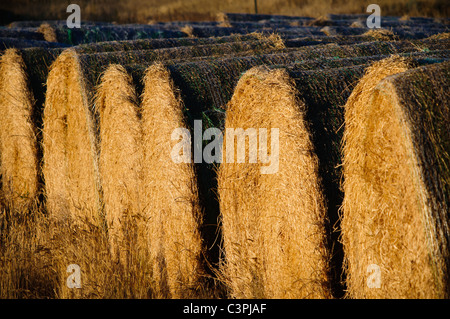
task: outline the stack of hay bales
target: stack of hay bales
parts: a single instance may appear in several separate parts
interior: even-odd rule
[[[262,160],[257,160],[257,165],[250,163],[247,156],[245,163],[227,162],[227,134],[224,139],[224,158],[219,170],[219,189],[226,261],[223,268],[234,297],[273,297],[277,298],[294,297],[324,297],[332,295],[331,281],[336,279],[330,272],[330,266],[336,267],[341,256],[334,256],[340,251],[333,251],[332,246],[336,244],[338,234],[332,230],[339,219],[338,212],[343,194],[339,191],[340,171],[340,146],[344,121],[343,106],[351,92],[352,87],[362,76],[368,64],[316,71],[298,71],[294,68],[290,69],[290,75],[280,70],[271,71],[256,69],[250,70],[242,77],[228,106],[225,128],[279,128],[279,171],[266,175],[261,172],[261,168],[268,164]],[[295,255],[292,251],[298,251],[300,255],[292,260],[288,259]],[[246,144],[246,154],[252,154]],[[256,152],[262,151],[259,143]],[[292,227],[298,223],[303,227]],[[255,291],[263,295],[255,295]]]
[[[97,154],[99,149],[95,123],[98,119],[91,102],[100,75],[110,63],[118,63],[125,64],[138,63],[145,64],[158,59],[162,60],[177,57],[201,56],[209,53],[222,54],[237,52],[241,50],[276,50],[277,40],[268,39],[249,43],[243,42],[235,44],[227,43],[194,47],[190,46],[186,47],[151,50],[112,52],[93,54],[78,54],[74,48],[64,51],[53,64],[47,82],[47,93],[44,111],[44,133],[43,140],[45,161],[43,169],[46,184],[48,207],[51,214],[59,215],[63,211],[67,213],[65,202],[71,202],[72,212],[76,211],[75,207],[84,208],[92,212],[100,210],[100,188],[98,174]],[[73,198],[70,197],[61,182],[66,180],[70,181],[68,187],[72,189]],[[67,138],[76,132],[69,133],[65,132],[70,128],[78,132],[79,139]],[[75,166],[71,169],[65,166],[65,157]],[[74,144],[74,153],[69,151],[70,147],[64,143]],[[68,174],[75,174],[72,178],[62,178]]]
[[[81,29],[69,29],[63,21],[18,22],[0,30],[0,50],[4,50],[0,67],[0,131],[1,206],[0,225],[11,225],[11,237],[4,242],[14,246],[26,234],[17,219],[33,209],[35,203],[48,214],[36,214],[37,225],[26,253],[38,250],[36,244],[46,246],[42,262],[32,259],[39,269],[54,268],[49,285],[39,290],[65,297],[114,296],[182,298],[215,295],[243,298],[316,298],[349,297],[448,297],[448,216],[448,93],[448,41],[446,21],[412,18],[382,17],[382,30],[370,31],[364,25],[367,15],[341,15],[312,18],[263,15],[227,14],[210,23],[154,23],[150,25],[119,25],[83,22]],[[207,141],[201,138],[210,128],[247,130],[236,139],[249,142],[238,151],[233,135],[215,135],[216,159],[222,155],[222,164],[200,161]],[[67,262],[80,264],[86,277],[82,290],[70,290],[65,284]],[[19,272],[11,272],[11,276],[0,276],[0,287],[14,287],[9,281]],[[381,275],[381,288],[372,288],[372,270]],[[10,261],[13,255],[11,247],[4,248]],[[236,163],[236,157],[243,149],[245,157]],[[244,137],[254,128],[257,136]],[[116,279],[108,281],[107,276],[117,273]],[[17,51],[9,47],[33,47]],[[249,141],[259,142],[254,150]]]

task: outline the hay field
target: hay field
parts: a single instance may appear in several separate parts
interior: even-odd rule
[[[319,16],[306,13],[315,6],[307,1],[302,15],[286,15],[286,6],[273,15],[265,4],[257,16],[248,8],[215,15],[211,2],[190,1],[205,7],[195,17],[183,11],[180,3],[170,0],[167,11],[161,7],[150,23],[130,24],[129,17],[116,15],[123,24],[84,20],[80,29],[69,29],[60,16],[41,15],[41,20],[15,21],[0,29],[0,298],[240,298],[323,299],[356,298],[450,298],[450,208],[449,18],[417,17],[412,8],[409,16],[382,16],[381,29],[369,29],[364,22],[368,15],[356,9]],[[72,269],[81,269],[80,278],[69,276]]]

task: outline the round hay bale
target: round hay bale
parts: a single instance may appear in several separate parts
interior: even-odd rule
[[[341,205],[343,195],[339,186],[341,175],[341,159],[340,148],[344,118],[343,109],[352,88],[362,76],[368,64],[356,65],[358,60],[363,63],[371,60],[357,59],[352,63],[348,60],[348,67],[332,68],[334,63],[324,63],[314,71],[305,71],[302,64],[288,68],[290,77],[277,70],[265,74],[260,70],[252,71],[242,77],[228,106],[225,128],[259,129],[273,127],[275,122],[280,126],[279,159],[279,171],[287,167],[287,172],[278,179],[276,175],[264,175],[260,169],[264,162],[250,163],[248,156],[243,163],[229,163],[227,159],[227,132],[224,133],[223,159],[219,169],[219,183],[220,211],[223,222],[224,245],[226,259],[223,269],[233,296],[242,298],[267,297],[278,298],[292,289],[291,296],[325,296],[340,296],[345,288],[341,286],[341,268],[343,253],[338,241],[340,235],[338,210]],[[323,260],[309,275],[321,276],[322,280],[312,280],[303,285],[304,291],[295,288],[296,277],[285,275],[286,281],[281,280],[284,251],[289,256],[287,245],[282,239],[300,234],[306,230],[314,231],[315,236],[299,237],[295,240],[311,241],[315,244],[293,244],[309,252],[301,257],[314,256]],[[278,111],[283,103],[293,110],[303,111],[303,118],[297,117],[303,130],[302,135],[284,127],[290,123],[284,116],[287,112]],[[300,155],[309,156],[312,163],[317,162],[316,166],[303,164],[305,160],[297,159]],[[304,247],[323,248],[322,254]],[[295,217],[303,222],[296,224],[288,219]],[[299,155],[291,154],[298,144],[302,146],[298,148]],[[292,196],[291,189],[297,190],[292,194],[308,193],[304,196]],[[240,112],[233,112],[234,102],[239,108]],[[259,145],[257,150],[253,149],[253,155],[261,150]],[[312,190],[304,189],[305,185],[311,185]],[[291,91],[283,90],[279,87],[289,87]],[[246,154],[252,154],[246,144]],[[323,230],[313,229],[310,223]],[[289,174],[297,169],[305,171]],[[294,262],[286,262],[287,268]],[[295,185],[297,176],[301,180]],[[281,115],[284,120],[276,121]],[[308,142],[311,147],[304,147]]]
[[[124,228],[126,219],[140,214],[140,204],[142,200],[140,195],[142,156],[142,137],[141,124],[138,112],[139,102],[132,78],[121,65],[110,65],[102,76],[101,82],[97,89],[95,104],[99,113],[100,125],[99,135],[100,139],[100,147],[99,166],[103,195],[103,202],[110,244],[110,249],[114,259],[118,259],[124,262],[129,249],[125,240],[127,229]]]
[[[86,221],[98,225],[101,210],[99,177],[98,172],[98,142],[95,132],[94,119],[90,105],[91,96],[86,86],[86,80],[74,51],[66,51],[60,55],[52,65],[48,78],[45,105],[43,115],[43,145],[44,157],[43,172],[45,180],[48,212],[52,215],[61,219],[71,218]]]
[[[192,163],[174,163],[171,159],[171,151],[176,142],[169,139],[175,129],[186,127],[183,111],[183,106],[167,70],[158,63],[149,68],[146,74],[142,105],[142,117],[144,140],[143,184],[143,205],[148,224],[148,229],[150,250],[154,255],[154,273],[156,285],[157,297],[164,297],[180,298],[189,296],[189,291],[196,288],[203,273],[200,260],[203,248],[200,234],[201,212],[196,184],[196,174]]]
[[[450,142],[448,131],[449,121],[449,106],[448,84],[450,73],[448,62],[407,70],[413,67],[406,61],[396,58],[374,64],[352,94],[346,107],[346,127],[343,151],[344,155],[344,192],[342,230],[348,281],[349,296],[359,298],[449,298],[449,220],[448,216],[450,180],[448,167],[450,162],[447,150]],[[380,280],[374,289],[373,272],[370,265],[376,265]]]
[[[55,29],[49,24],[48,23],[44,23],[40,25],[37,31],[43,34],[44,38],[45,41],[50,42],[58,42],[58,41]]]
[[[33,124],[33,96],[28,85],[28,78],[23,60],[18,51],[14,49],[9,49],[1,56],[0,67],[1,88],[0,93],[0,111],[2,115],[0,119],[0,129],[1,182],[3,199],[7,205],[17,209],[26,208],[36,199],[39,187],[37,149],[37,144],[35,128]]]
[[[263,68],[255,68],[245,73],[238,83],[233,96],[228,105],[225,123],[225,130],[230,128],[257,129],[265,128],[268,132],[276,128],[279,132],[279,142],[276,146],[280,153],[275,153],[274,145],[270,141],[274,138],[274,133],[267,133],[270,147],[266,154],[273,153],[278,169],[262,175],[261,170],[267,165],[260,160],[255,164],[248,164],[251,151],[246,143],[246,163],[230,163],[224,157],[218,173],[218,182],[226,259],[225,276],[230,285],[232,298],[325,298],[330,297],[328,278],[328,254],[326,245],[324,200],[319,188],[318,163],[304,118],[305,107],[298,107],[299,103],[293,82],[284,70],[269,71]],[[228,131],[224,135],[223,156],[228,157]],[[255,152],[256,153],[262,149],[260,144]]]

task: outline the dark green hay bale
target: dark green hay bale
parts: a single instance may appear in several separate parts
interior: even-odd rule
[[[9,28],[37,28],[43,24],[45,23],[50,25],[51,26],[62,26],[67,24],[67,20],[25,20],[23,21],[14,21],[9,24],[8,25]],[[81,27],[88,26],[95,26],[110,25],[112,24],[107,22],[91,21],[81,21]]]
[[[261,34],[252,34],[242,35],[236,34],[231,36],[204,38],[189,38],[185,37],[181,38],[155,39],[126,40],[120,41],[112,41],[84,44],[73,47],[85,53],[116,51],[143,50],[185,46],[215,44],[243,41],[251,41],[261,39]]]
[[[31,40],[16,38],[11,38],[5,37],[7,38],[0,38],[0,51],[10,48],[16,48],[20,49],[36,47],[45,48],[49,48],[68,47],[68,45],[63,44],[44,41],[36,40]]]
[[[14,38],[32,40],[36,40],[43,41],[45,40],[43,35],[37,31],[37,28],[10,28],[0,27],[0,37]]]
[[[406,52],[446,49],[448,41],[418,41],[413,43],[407,42],[381,42],[361,43],[353,45],[331,45],[303,47],[294,51],[278,54],[263,54],[256,56],[217,59],[213,61],[182,63],[168,67],[173,70],[174,78],[179,78],[180,82],[189,84],[185,89],[185,102],[191,110],[202,109],[201,105],[207,109],[221,109],[231,97],[235,85],[241,74],[253,66],[266,64],[271,65],[281,65],[321,58],[330,58],[339,59],[348,57],[385,55]]]
[[[235,22],[256,21],[266,20],[273,21],[277,21],[281,20],[281,21],[285,20],[290,21],[294,20],[295,21],[299,20],[306,21],[313,20],[313,18],[307,17],[301,17],[282,15],[257,14],[243,13],[224,13],[226,19],[231,22]]]
[[[186,36],[183,32],[179,31],[153,28],[150,26],[128,27],[116,26],[89,26],[78,29],[70,29],[65,26],[53,26],[58,42],[74,45],[86,43],[123,40],[149,39],[162,38],[180,38]]]

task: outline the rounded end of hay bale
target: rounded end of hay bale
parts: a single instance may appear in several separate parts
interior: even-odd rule
[[[397,37],[396,36],[391,30],[383,29],[370,29],[370,30],[364,33],[363,36],[370,37],[371,37],[379,41],[391,41],[396,40]]]
[[[433,271],[429,268],[430,262],[423,223],[425,208],[418,195],[424,192],[422,183],[417,175],[418,168],[411,139],[411,127],[408,127],[404,112],[398,102],[396,88],[387,81],[392,75],[404,72],[413,67],[408,60],[398,57],[392,57],[373,64],[354,90],[346,105],[344,144],[343,150],[344,158],[344,192],[342,228],[342,241],[344,245],[348,292],[351,297],[362,298],[434,298],[436,291],[434,285]],[[382,279],[378,283],[370,281],[375,268]],[[374,284],[378,285],[375,290]]]
[[[43,116],[43,145],[44,159],[43,172],[46,186],[47,204],[49,212],[56,217],[61,218],[73,217],[75,220],[97,224],[100,210],[99,195],[99,185],[97,157],[97,142],[92,111],[90,104],[90,97],[77,55],[74,49],[66,49],[53,63],[47,79],[47,90]]]
[[[139,193],[141,182],[142,149],[141,144],[142,138],[140,121],[138,117],[138,101],[132,79],[123,66],[111,64],[103,74],[97,92],[95,104],[100,117],[100,148],[99,167],[103,193],[102,197],[110,242],[110,250],[114,258],[124,261],[127,253],[127,233],[127,222],[129,217],[140,215],[140,198]]]
[[[44,36],[44,40],[48,42],[58,42],[57,35],[55,30],[51,25],[47,23],[44,23],[40,25],[37,31],[43,35]]]
[[[190,156],[185,157],[187,161],[178,162],[173,160],[173,150],[178,141],[179,136],[174,137],[173,132],[181,132],[184,137],[188,135],[183,112],[183,104],[169,72],[162,64],[157,63],[147,69],[144,81],[145,87],[143,95],[142,108],[143,145],[144,151],[143,172],[144,214],[148,219],[148,228],[150,251],[154,252],[155,262],[154,271],[159,293],[162,296],[169,294],[173,297],[179,297],[186,294],[187,290],[199,281],[202,273],[200,261],[202,253],[202,241],[200,235],[201,213],[198,196],[197,179]]]
[[[249,69],[241,78],[227,107],[223,148],[223,159],[219,169],[218,182],[226,260],[223,270],[233,296],[245,298],[322,298],[330,296],[328,288],[328,269],[325,228],[325,212],[323,196],[319,188],[318,163],[304,118],[305,105],[298,99],[294,82],[285,70],[280,69],[271,71],[263,67]],[[256,148],[250,148],[250,136],[245,145],[245,159],[237,159],[239,143],[234,135],[236,128],[246,130],[257,139],[265,135],[266,139]]]
[[[0,66],[0,111],[2,115],[0,119],[0,147],[3,200],[9,205],[16,208],[22,208],[27,206],[35,200],[38,190],[38,171],[37,144],[33,116],[34,99],[29,84],[26,66],[19,51],[15,49],[7,49],[1,57]]]
[[[230,24],[229,18],[226,13],[222,12],[218,12],[216,16],[216,21],[218,22],[218,26],[221,27],[232,27],[231,22]]]
[[[194,34],[194,30],[192,26],[188,25],[186,25],[179,30],[184,33],[190,38],[196,38],[196,35]]]

